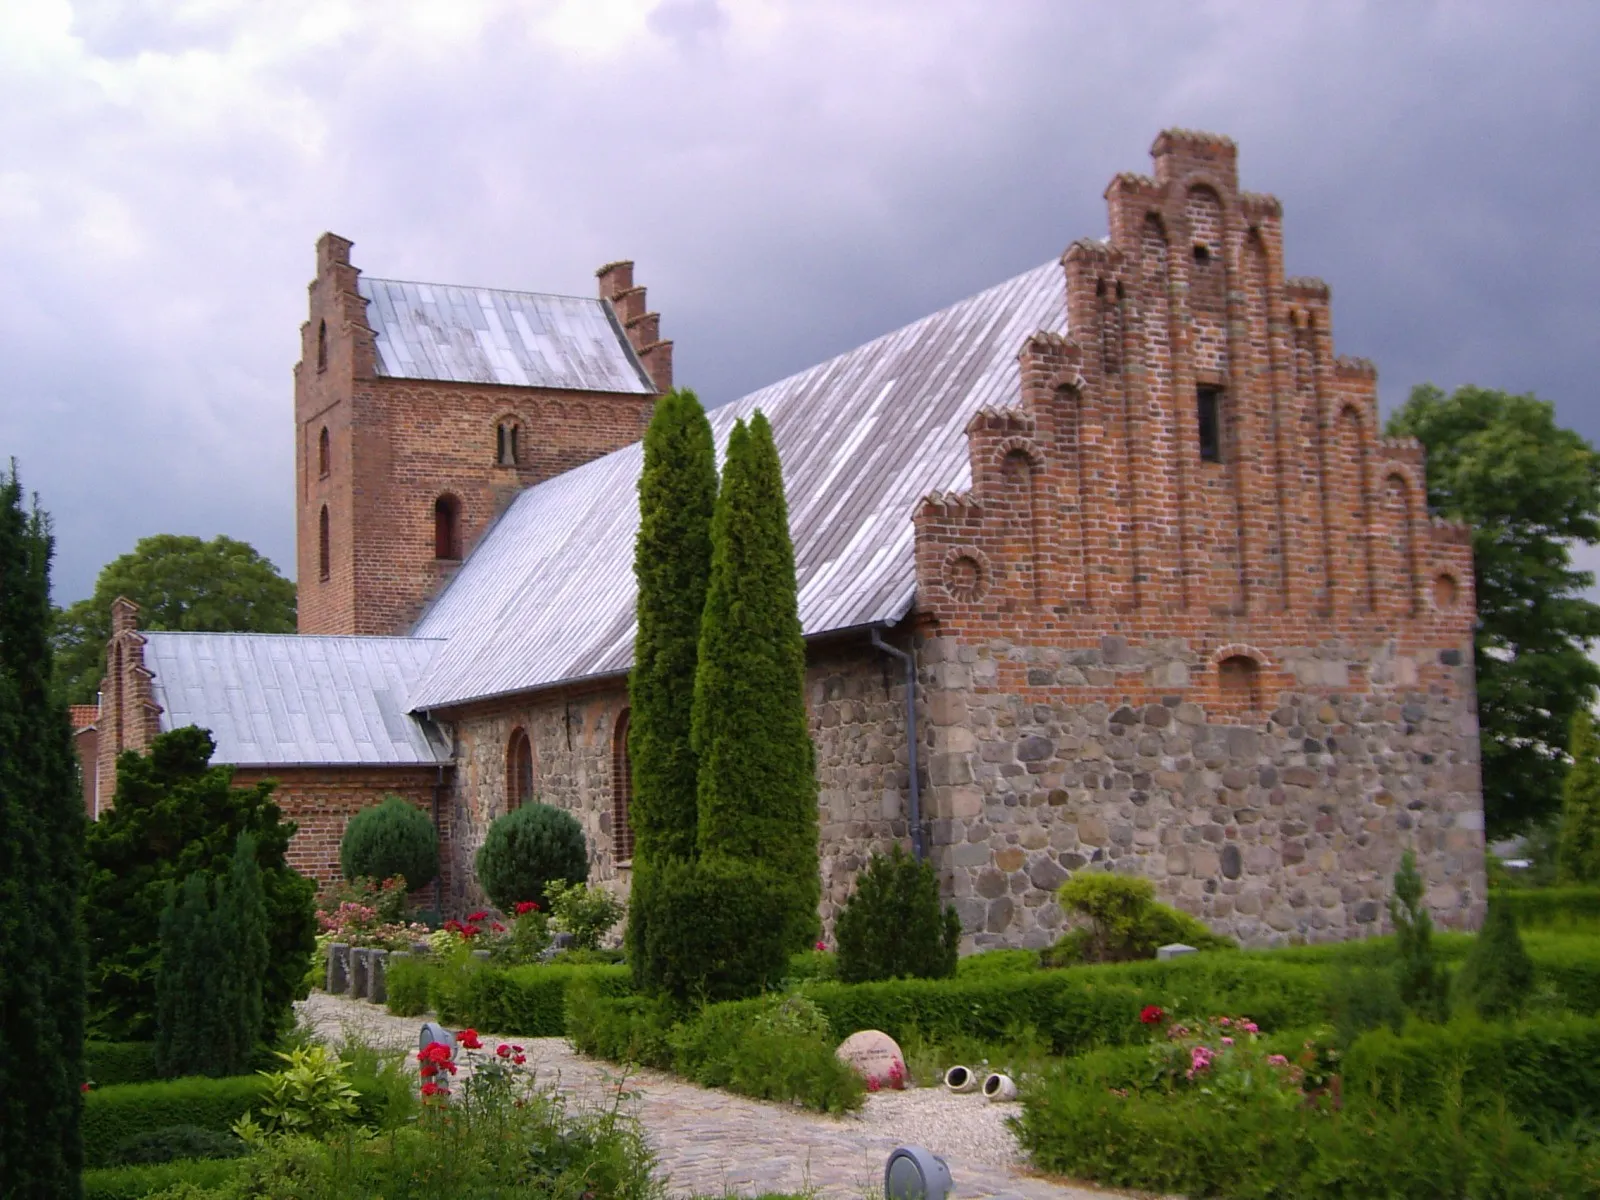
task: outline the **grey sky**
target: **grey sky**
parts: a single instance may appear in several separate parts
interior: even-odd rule
[[[677,378],[716,405],[1057,255],[1076,237],[1104,234],[1103,187],[1118,170],[1146,170],[1153,135],[1172,124],[1221,131],[1240,141],[1243,184],[1284,201],[1289,270],[1330,280],[1339,349],[1376,359],[1388,406],[1419,381],[1538,391],[1590,439],[1600,439],[1595,333],[1600,315],[1599,5],[1591,3],[1070,3],[1065,0],[575,0],[560,3],[160,0],[30,1],[0,7],[0,441],[57,521],[57,599],[86,595],[101,564],[149,533],[232,534],[293,570],[291,378],[317,233],[330,228],[355,240],[355,262],[373,275],[590,294],[601,262],[631,256],[676,348]]]

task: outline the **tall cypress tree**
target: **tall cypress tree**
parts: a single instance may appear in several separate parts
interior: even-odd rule
[[[634,557],[638,592],[634,665],[629,680],[630,712],[628,746],[633,778],[630,816],[634,833],[634,866],[628,928],[629,959],[639,987],[652,990],[661,980],[660,952],[647,934],[659,902],[654,888],[665,863],[692,860],[697,832],[697,759],[690,742],[690,722],[701,620],[710,568],[710,530],[717,489],[715,450],[710,425],[694,392],[674,390],[659,400],[644,440],[644,459],[639,485],[640,524]]]
[[[699,756],[699,854],[762,865],[783,883],[787,901],[780,921],[789,950],[803,949],[815,935],[820,888],[815,762],[804,701],[805,654],[798,611],[795,565],[779,458],[766,417],[758,411],[747,428],[741,420],[732,430],[712,527],[712,568],[702,625],[692,718],[693,745]]]
[[[217,989],[220,945],[216,937],[210,875],[202,870],[188,875],[181,884],[169,883],[167,903],[160,921],[160,957],[156,980],[155,1060],[158,1073],[167,1077],[213,1073],[211,1066],[221,1025]]]
[[[81,1197],[81,1085],[84,1079],[84,960],[77,900],[83,871],[84,810],[66,710],[51,695],[49,567],[54,548],[47,517],[36,506],[26,510],[14,463],[8,476],[0,478],[0,1049],[0,1192],[16,1200]]]
[[[263,985],[269,962],[265,895],[254,837],[247,833],[239,834],[228,875],[218,895],[217,928],[222,954],[219,1016],[221,1023],[219,1059],[224,1074],[243,1073],[263,1031]]]

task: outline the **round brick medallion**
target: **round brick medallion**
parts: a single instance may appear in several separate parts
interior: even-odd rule
[[[942,571],[942,583],[951,598],[959,602],[970,602],[979,599],[988,589],[990,578],[989,566],[986,558],[981,551],[974,547],[955,547],[947,554]]]

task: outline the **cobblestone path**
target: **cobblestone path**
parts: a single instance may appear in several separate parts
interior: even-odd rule
[[[809,1191],[832,1200],[881,1193],[883,1163],[895,1145],[920,1144],[949,1161],[958,1197],[1036,1200],[1096,1200],[1127,1195],[1042,1178],[1028,1173],[1003,1120],[1016,1106],[988,1104],[976,1095],[956,1096],[932,1087],[869,1095],[861,1113],[833,1117],[700,1087],[655,1070],[627,1075],[624,1109],[640,1121],[674,1195],[716,1196]],[[315,993],[297,1007],[322,1037],[336,1041],[353,1034],[370,1043],[415,1049],[421,1019],[394,1017],[369,1003]],[[615,1065],[578,1056],[563,1039],[520,1039],[541,1083],[555,1086],[577,1104],[611,1104],[622,1073]],[[509,1040],[480,1030],[485,1042]]]

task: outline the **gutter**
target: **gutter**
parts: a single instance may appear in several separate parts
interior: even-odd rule
[[[871,641],[874,647],[901,660],[905,669],[907,738],[909,777],[909,823],[914,859],[920,863],[925,857],[917,757],[916,694],[916,666],[914,654],[899,649],[884,641],[881,636],[883,626],[875,626],[871,627]]]
[[[436,782],[433,790],[432,815],[435,828],[436,840],[441,848],[441,862],[440,869],[434,880],[434,908],[440,919],[443,919],[442,874],[444,868],[443,851],[444,841],[441,828],[442,797],[446,768],[444,764],[438,764]]]

